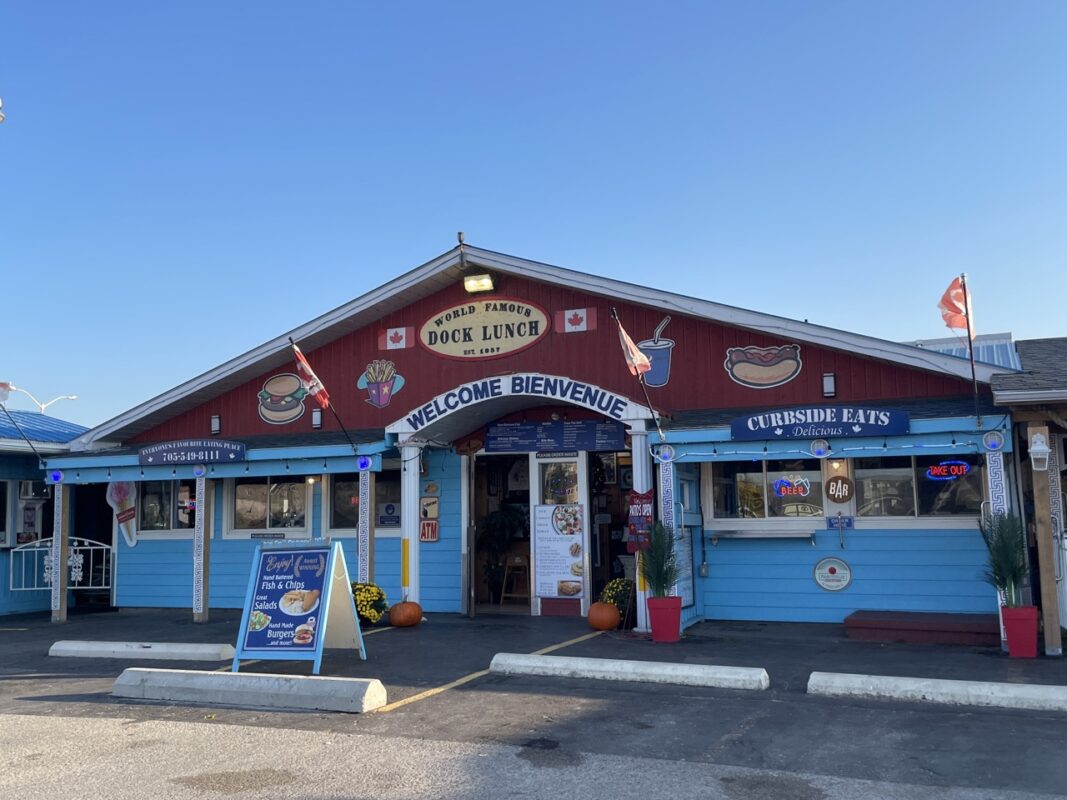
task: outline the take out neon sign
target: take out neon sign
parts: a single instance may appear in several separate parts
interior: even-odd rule
[[[952,481],[969,474],[971,467],[969,463],[962,461],[944,461],[939,464],[928,467],[926,471],[926,477],[931,480],[946,481]]]

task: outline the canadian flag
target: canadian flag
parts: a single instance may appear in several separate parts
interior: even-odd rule
[[[582,308],[557,311],[555,315],[555,328],[557,332],[568,333],[596,330],[596,308]]]
[[[379,350],[385,350],[406,349],[414,346],[414,327],[400,327],[387,329],[379,332],[378,341],[378,346]]]

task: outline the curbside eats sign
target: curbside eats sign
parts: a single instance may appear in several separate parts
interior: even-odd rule
[[[848,406],[824,406],[765,411],[731,420],[731,435],[734,440],[764,440],[821,437],[843,437],[896,435],[909,433],[910,420],[908,412],[872,408]]]
[[[439,356],[462,360],[477,360],[498,358],[518,352],[531,346],[548,334],[550,328],[547,313],[540,307],[527,301],[501,297],[493,297],[465,303],[447,308],[435,314],[419,328],[419,342],[422,347]]]

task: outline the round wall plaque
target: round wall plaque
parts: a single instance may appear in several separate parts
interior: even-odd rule
[[[833,476],[826,481],[825,490],[826,497],[834,503],[843,504],[848,503],[852,498],[854,494],[854,484],[852,480],[846,476]]]
[[[814,568],[813,575],[816,583],[823,589],[829,591],[841,591],[850,585],[852,578],[851,569],[847,563],[838,558],[828,557],[819,561]]]

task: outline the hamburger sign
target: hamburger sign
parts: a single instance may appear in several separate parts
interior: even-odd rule
[[[419,328],[419,342],[422,347],[439,356],[461,360],[478,360],[498,358],[518,352],[535,344],[549,332],[548,314],[540,307],[527,301],[502,297],[493,297],[449,307],[433,315]]]

